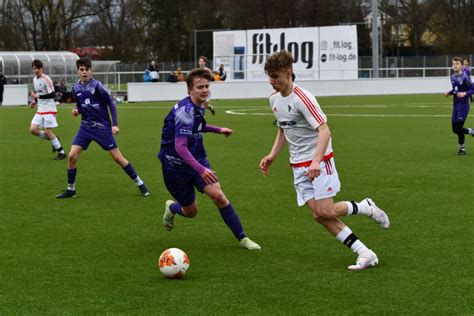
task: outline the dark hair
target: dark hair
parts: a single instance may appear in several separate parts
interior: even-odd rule
[[[208,70],[200,68],[195,68],[191,70],[186,80],[187,86],[188,88],[192,88],[194,80],[194,79],[199,78],[203,78],[209,80],[207,81],[211,81],[212,78]]]
[[[274,53],[267,59],[264,67],[265,73],[270,74],[268,73],[273,73],[286,70],[288,69],[292,69],[293,59],[293,55],[292,57],[291,53],[286,50],[282,50],[282,51]]]
[[[208,61],[206,57],[205,56],[201,56],[197,59],[200,60],[198,59],[202,59],[205,61],[206,65]]]
[[[454,57],[453,56],[452,61],[457,61],[461,63],[462,65],[463,61],[460,57]]]
[[[33,60],[32,64],[32,68],[34,67],[40,69],[44,68],[43,67],[43,64],[41,60],[36,59],[34,60]]]
[[[91,60],[87,57],[82,57],[76,61],[76,66],[78,70],[81,66],[87,67],[86,68],[91,70],[92,64]]]

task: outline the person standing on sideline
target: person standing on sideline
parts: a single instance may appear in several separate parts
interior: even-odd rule
[[[206,70],[209,74],[211,78],[210,81],[214,81],[214,75],[211,69],[207,67],[207,58],[204,56],[200,56],[198,60],[198,64],[200,69],[202,69]],[[211,94],[209,91],[208,99],[204,102],[204,108],[210,110],[212,115],[215,115],[215,110],[214,106],[210,104]]]
[[[270,96],[270,106],[277,120],[278,132],[271,152],[260,161],[260,169],[263,175],[268,175],[269,169],[287,142],[290,154],[290,165],[292,166],[298,206],[306,205],[311,210],[313,218],[322,225],[343,244],[358,254],[356,264],[347,267],[351,270],[359,270],[378,265],[379,260],[376,254],[364,245],[361,240],[338,218],[345,216],[358,214],[368,216],[383,228],[388,229],[390,225],[389,219],[385,212],[376,206],[372,199],[366,198],[360,202],[348,201],[334,203],[334,198],[340,190],[340,183],[337,172],[331,142],[331,135],[326,116],[322,111],[314,96],[306,90],[293,83],[292,77],[293,69],[293,56],[287,51],[280,51],[270,56],[265,63],[264,69],[268,76],[271,85],[276,92]]]
[[[3,101],[4,85],[8,84],[7,83],[6,77],[4,76],[2,71],[0,69],[0,106],[2,105]]]
[[[155,61],[153,60],[152,60],[148,68],[149,74],[151,78],[151,82],[158,82],[159,80],[159,71],[158,66],[157,66]]]
[[[175,104],[165,119],[162,131],[161,147],[158,156],[161,162],[164,182],[168,190],[176,201],[168,200],[165,204],[165,210],[163,218],[163,224],[168,231],[173,229],[176,215],[189,218],[194,218],[198,211],[195,194],[195,188],[209,197],[218,208],[221,216],[226,224],[240,243],[241,247],[251,250],[261,250],[260,246],[248,238],[232,205],[222,190],[216,173],[211,169],[203,143],[203,133],[212,133],[222,134],[228,137],[234,132],[229,128],[214,126],[206,124],[204,102],[208,99],[210,75],[205,69],[192,69],[187,78],[188,96]]]
[[[225,81],[227,77],[227,75],[226,71],[224,67],[224,64],[220,64],[220,66],[218,70],[218,71],[220,78],[221,81]]]
[[[56,195],[57,198],[68,198],[76,196],[76,183],[77,161],[82,151],[87,149],[91,142],[93,141],[100,145],[103,150],[108,151],[114,160],[135,183],[143,196],[148,196],[151,194],[145,184],[137,174],[133,166],[122,154],[118,147],[114,136],[119,133],[116,108],[111,96],[100,81],[92,78],[92,65],[90,59],[86,58],[80,58],[76,62],[79,77],[79,81],[72,86],[72,93],[77,105],[71,112],[74,117],[81,115],[82,117],[80,127],[73,141],[69,154],[67,174],[68,184],[68,189],[60,194]],[[109,110],[112,120],[110,119]]]
[[[465,134],[470,134],[474,136],[474,128],[464,128],[464,124],[468,116],[470,108],[470,97],[474,92],[474,88],[470,77],[463,69],[462,59],[459,57],[454,57],[452,60],[452,68],[453,72],[450,77],[452,88],[451,90],[446,92],[445,95],[447,97],[453,95],[452,131],[458,136],[458,155],[466,155],[465,140]]]
[[[53,132],[54,128],[59,127],[56,118],[57,111],[56,104],[54,100],[55,96],[55,92],[53,83],[48,75],[44,74],[42,61],[35,59],[32,63],[32,69],[35,76],[33,77],[34,91],[30,94],[35,100],[29,104],[32,109],[37,105],[37,110],[30,124],[30,133],[43,139],[51,141],[52,151],[58,153],[54,160],[62,160],[67,157],[64,150],[61,145],[58,137]]]

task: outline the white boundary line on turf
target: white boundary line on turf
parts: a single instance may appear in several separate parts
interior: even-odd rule
[[[328,116],[341,117],[451,117],[451,115],[443,114],[429,114],[425,115],[421,114],[363,114],[341,113],[324,113]],[[225,111],[226,114],[235,115],[240,115],[261,116],[273,116],[273,113],[268,113],[248,112],[246,111],[251,111],[260,109],[254,108],[252,109],[247,109],[229,110]]]
[[[376,104],[361,104],[363,105],[349,104],[323,105],[323,109],[338,108],[387,108],[391,107],[408,108],[429,108],[452,107],[451,103],[443,102],[434,102],[428,103],[425,102],[421,103],[398,103]],[[149,105],[151,106],[134,105],[126,103],[117,104],[117,108],[122,109],[170,109],[175,103],[172,105]],[[234,109],[238,111],[253,109],[257,110],[264,109],[268,109],[268,103],[257,108],[252,108],[244,107],[241,109],[235,109],[237,107],[234,105],[222,105],[216,106],[216,109],[223,108],[223,109],[227,108]],[[26,106],[10,106],[0,107],[1,110],[3,108],[8,109],[24,109],[30,107]],[[71,109],[74,107],[71,103],[67,105],[62,105],[58,106],[58,109]]]

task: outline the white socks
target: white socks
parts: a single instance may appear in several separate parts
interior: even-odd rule
[[[347,215],[355,215],[359,214],[368,216],[372,215],[372,210],[366,200],[359,202],[350,201],[346,201],[347,207],[348,207],[348,211]]]
[[[348,247],[354,252],[358,253],[359,254],[369,249],[352,233],[351,229],[346,226],[345,228],[340,231],[336,237],[339,241]]]
[[[63,147],[61,145],[58,138],[57,137],[52,140],[51,139],[51,143],[56,150]],[[63,153],[64,153],[64,150],[62,149],[58,152]]]
[[[48,137],[47,137],[45,132],[42,130],[39,132],[39,135],[37,135],[38,137],[43,139],[48,140]]]

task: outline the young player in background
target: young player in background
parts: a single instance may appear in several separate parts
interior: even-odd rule
[[[467,73],[466,74],[466,75],[471,76],[471,68],[469,62],[469,60],[465,59],[463,61],[463,72]]]
[[[126,173],[135,183],[144,197],[150,194],[144,182],[140,179],[131,163],[124,157],[117,146],[114,136],[119,133],[119,129],[117,119],[116,107],[110,95],[101,82],[92,78],[91,61],[87,58],[82,58],[76,61],[79,78],[79,82],[73,85],[72,89],[72,93],[77,105],[72,111],[73,116],[82,115],[80,127],[74,139],[69,154],[67,175],[68,177],[68,189],[55,197],[60,198],[68,198],[76,196],[76,184],[77,162],[79,156],[83,150],[87,150],[89,144],[93,141],[100,145],[104,151],[108,151],[115,162],[121,166]],[[109,109],[112,119],[112,123],[109,114]]]
[[[211,80],[209,81],[214,81],[213,73],[211,69],[207,67],[207,58],[204,56],[200,56],[198,62],[200,70],[201,69],[202,69],[206,70],[209,74],[211,78]],[[214,106],[209,103],[211,98],[211,94],[210,91],[207,99],[204,103],[205,110],[206,109],[207,109],[211,111],[212,115],[215,115],[215,111]]]
[[[187,78],[188,96],[175,105],[165,119],[162,131],[161,148],[157,157],[161,160],[164,183],[176,202],[170,200],[166,201],[163,222],[166,229],[173,230],[175,215],[191,218],[196,217],[198,210],[194,188],[210,197],[219,210],[224,221],[244,248],[252,250],[260,250],[260,246],[248,238],[232,205],[223,192],[215,172],[211,169],[203,143],[203,133],[210,132],[229,136],[234,132],[229,128],[207,125],[204,117],[205,113],[204,104],[209,94],[209,82],[211,78],[209,72],[204,69],[192,69]]]
[[[453,72],[450,77],[452,88],[451,90],[446,92],[445,95],[447,97],[451,95],[453,96],[452,130],[458,137],[458,155],[466,155],[465,140],[465,134],[470,134],[474,136],[474,128],[464,128],[464,124],[468,116],[470,108],[470,97],[474,92],[474,88],[470,77],[463,69],[462,59],[459,57],[454,57],[452,60],[452,68]]]
[[[53,160],[62,160],[66,158],[65,152],[61,145],[58,137],[53,132],[54,128],[59,127],[56,119],[57,109],[54,100],[55,94],[53,82],[51,81],[50,77],[44,74],[42,61],[37,59],[32,61],[32,68],[34,75],[33,82],[35,91],[30,94],[35,100],[29,104],[31,108],[37,107],[37,111],[31,122],[30,128],[30,132],[34,135],[51,142],[53,153],[58,151],[58,155]]]
[[[347,267],[351,270],[359,270],[377,265],[379,261],[377,255],[363,244],[360,239],[338,218],[343,216],[354,215],[366,215],[387,230],[390,224],[388,216],[368,197],[360,202],[349,201],[334,203],[333,199],[340,190],[340,183],[335,164],[331,141],[331,134],[327,123],[327,119],[313,95],[306,90],[293,83],[292,55],[287,50],[272,54],[267,60],[264,68],[269,77],[270,83],[276,92],[270,98],[270,106],[277,120],[278,132],[271,152],[260,161],[260,168],[264,176],[268,174],[269,168],[287,142],[290,154],[290,163],[292,167],[294,176],[294,184],[297,194],[297,202],[299,206],[307,205],[316,221],[322,225],[342,243],[358,254],[357,264]]]

